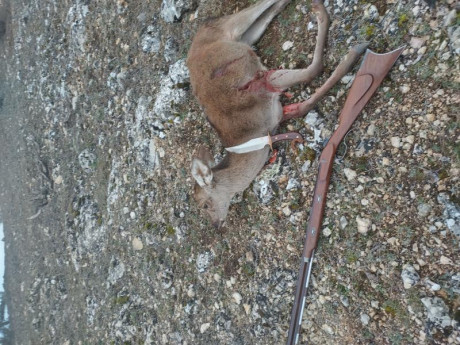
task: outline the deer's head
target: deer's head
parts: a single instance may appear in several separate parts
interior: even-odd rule
[[[213,225],[217,228],[221,227],[227,215],[230,202],[233,194],[218,184],[212,170],[214,162],[210,153],[205,149],[202,146],[192,161],[191,168],[192,175],[196,182],[194,188],[194,193],[193,197],[200,207],[203,208],[208,215]]]

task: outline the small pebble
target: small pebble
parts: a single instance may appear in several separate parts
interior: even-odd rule
[[[331,335],[335,334],[334,333],[333,328],[326,324],[323,324],[322,329],[322,330]]]
[[[390,140],[392,146],[396,148],[399,148],[401,145],[401,139],[398,137],[391,137]]]
[[[412,37],[410,41],[410,46],[415,49],[418,49],[422,47],[425,41],[424,39],[417,37]]]
[[[341,295],[340,298],[341,303],[345,306],[343,307],[348,307],[349,305],[349,299],[345,296]]]
[[[426,53],[427,49],[427,48],[428,47],[425,46],[421,47],[419,50],[418,48],[417,54],[420,55],[424,55]]]
[[[291,208],[290,210],[289,206],[285,206],[287,207],[284,207],[282,211],[285,216],[289,217],[291,214]]]
[[[410,86],[406,84],[405,84],[401,86],[400,85],[399,90],[404,94],[405,94],[409,92],[410,90]]]
[[[441,264],[446,265],[452,265],[453,263],[453,261],[445,256],[441,256],[440,261]]]
[[[138,251],[143,249],[143,244],[141,240],[139,238],[135,237],[132,241],[132,243],[133,249]]]
[[[429,204],[425,203],[421,203],[423,204],[419,204],[417,208],[418,212],[418,215],[421,217],[427,217],[430,212],[432,208]]]
[[[232,295],[233,298],[235,302],[239,305],[241,303],[242,299],[242,297],[240,293],[236,292],[235,291]]]
[[[292,41],[287,41],[283,43],[282,48],[285,52],[286,51],[292,48],[294,44]]]
[[[409,289],[415,285],[420,280],[420,276],[419,275],[416,271],[414,267],[408,264],[407,264],[403,266],[403,269],[401,273],[401,277],[403,281],[403,284],[405,289]]]
[[[362,314],[361,314],[360,318],[363,325],[365,325],[365,326],[369,324],[370,319],[369,315],[368,315],[364,313]]]
[[[200,333],[203,333],[207,331],[205,330],[208,330],[211,324],[209,323],[205,323],[201,325],[200,328]]]
[[[355,179],[357,175],[357,174],[354,170],[347,168],[346,168],[343,170],[346,177],[348,181],[351,181]]]
[[[371,222],[370,220],[366,218],[362,218],[358,216],[357,215],[356,220],[357,224],[358,232],[364,234],[368,232],[371,224]]]

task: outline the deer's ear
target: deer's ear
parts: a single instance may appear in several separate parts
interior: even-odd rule
[[[212,167],[215,163],[213,158],[210,152],[203,146],[201,146],[198,150],[197,154],[197,158],[203,162],[209,167]]]
[[[202,187],[211,186],[213,178],[213,174],[210,166],[199,158],[193,158],[191,166],[191,170],[193,178],[194,178],[201,188]]]

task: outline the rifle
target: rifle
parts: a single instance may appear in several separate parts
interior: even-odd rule
[[[314,254],[318,242],[326,201],[326,196],[332,170],[333,162],[336,151],[340,143],[363,108],[367,103],[402,52],[405,47],[401,47],[393,51],[385,54],[377,54],[371,51],[367,50],[347,97],[342,111],[339,116],[339,125],[323,150],[319,160],[318,176],[315,187],[306,234],[306,238],[302,255],[294,302],[288,336],[287,345],[294,345],[298,343],[307,290],[311,273]]]

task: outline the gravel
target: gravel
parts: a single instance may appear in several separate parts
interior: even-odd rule
[[[338,116],[360,63],[319,102],[306,118],[282,123],[279,132],[299,131],[306,140],[295,153],[284,143],[277,143],[278,156],[232,204],[225,225],[216,231],[193,200],[190,161],[200,145],[209,148],[218,163],[226,154],[194,98],[185,61],[193,35],[206,19],[236,12],[253,1],[221,2],[210,0],[100,1],[0,0],[0,218],[4,225],[6,253],[5,292],[13,344],[187,344],[272,345],[285,343],[297,277],[297,273],[321,151],[338,124]],[[330,75],[337,64],[356,42],[370,41],[370,48],[380,54],[406,44],[406,49],[337,149],[302,325],[301,344],[455,344],[459,342],[458,302],[460,291],[460,272],[458,261],[460,233],[458,127],[460,32],[456,2],[410,0],[385,2],[327,1],[331,22],[322,74],[309,84],[291,88],[292,98],[282,96],[284,105],[308,99]],[[268,68],[301,68],[310,65],[318,27],[307,1],[295,1],[274,22],[254,48]]]

